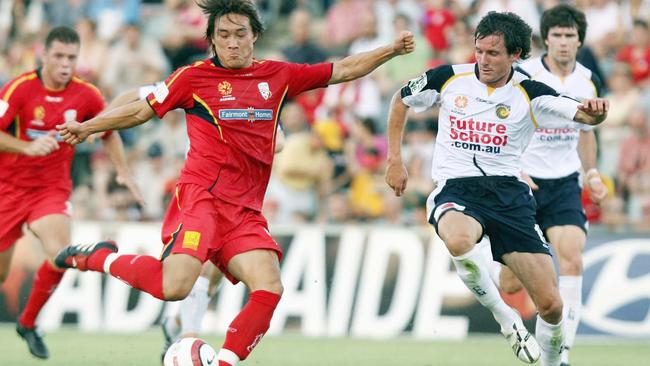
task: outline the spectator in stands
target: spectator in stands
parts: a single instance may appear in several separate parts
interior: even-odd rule
[[[88,18],[80,18],[76,23],[75,28],[79,34],[80,38],[80,51],[76,72],[78,76],[92,83],[98,83],[99,77],[104,70],[105,63],[108,53],[108,47],[105,41],[97,37],[96,26],[94,22]]]
[[[303,222],[324,217],[325,213],[325,204],[327,196],[330,191],[332,172],[332,163],[323,147],[322,141],[318,133],[312,130],[300,131],[287,136],[283,150],[276,156],[274,165],[272,178],[267,193],[267,200],[273,201],[278,208],[274,219],[276,223],[288,223]]]
[[[642,106],[637,106],[630,114],[628,118],[629,131],[627,136],[623,139],[620,145],[620,150],[618,168],[619,191],[625,196],[644,191],[645,187],[644,181],[650,172],[650,121],[648,118],[648,112]]]
[[[88,12],[88,2],[83,0],[50,0],[43,2],[44,11],[47,23],[53,26],[57,26],[61,25],[70,27],[74,27],[80,19],[86,16]]]
[[[643,87],[648,85],[650,80],[650,35],[647,22],[643,20],[637,19],[634,22],[630,43],[621,48],[616,56],[616,60],[629,65],[633,79],[636,85]]]
[[[313,64],[325,61],[328,56],[325,51],[311,40],[311,29],[312,19],[310,13],[303,9],[296,9],[291,13],[289,21],[289,30],[291,34],[291,44],[283,49],[282,51],[287,61],[292,62]]]
[[[382,39],[392,39],[396,33],[393,27],[395,18],[399,14],[406,16],[409,24],[413,24],[415,29],[411,29],[415,34],[419,34],[420,30],[418,25],[422,15],[422,7],[419,0],[376,0],[374,3],[374,12],[377,18],[377,27],[379,34]],[[419,48],[422,43],[418,43]]]
[[[327,11],[326,18],[326,29],[324,42],[332,49],[347,49],[351,42],[359,36],[360,32],[358,25],[358,20],[365,14],[372,11],[368,3],[362,0],[340,0]]]
[[[88,15],[97,25],[97,31],[100,38],[107,40],[111,40],[115,38],[124,25],[138,23],[140,20],[140,6],[141,0],[90,0],[88,4]]]
[[[169,71],[169,64],[163,52],[161,45],[154,39],[143,36],[137,23],[132,23],[125,26],[120,39],[110,48],[105,70],[101,78],[101,85],[107,90],[108,94],[114,96],[131,89],[144,85],[151,84],[162,79]]]
[[[428,0],[425,13],[422,22],[423,33],[434,51],[439,58],[445,58],[449,45],[449,37],[457,18],[447,6],[445,0]]]
[[[208,43],[205,39],[204,32],[207,20],[199,7],[194,0],[164,0],[165,8],[173,15],[166,27],[167,31],[161,41],[166,54],[169,58],[172,68],[176,69],[184,65],[189,64],[196,60],[205,58],[208,47]]]

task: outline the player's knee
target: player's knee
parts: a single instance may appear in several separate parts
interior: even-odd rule
[[[185,299],[191,291],[194,284],[188,281],[182,281],[177,281],[167,285],[164,290],[164,294],[167,301],[176,301]]]
[[[515,277],[511,276],[504,278],[503,275],[500,279],[500,286],[499,286],[501,290],[508,294],[513,294],[521,290],[523,286],[521,282]]]
[[[539,301],[538,306],[538,311],[541,318],[548,322],[555,323],[561,320],[562,314],[563,304],[561,298],[558,296],[548,296]]]
[[[257,281],[250,286],[252,291],[261,290],[274,293],[280,295],[282,295],[284,289],[280,277],[275,279],[271,279],[262,281]]]
[[[583,265],[581,255],[577,255],[569,258],[560,259],[560,275],[578,276],[582,274],[583,269]]]
[[[468,234],[462,233],[450,235],[445,239],[445,243],[451,255],[455,257],[462,255],[468,252],[473,248],[475,244],[475,240]]]
[[[3,284],[7,278],[8,276],[8,271],[2,270],[0,270],[0,284]]]

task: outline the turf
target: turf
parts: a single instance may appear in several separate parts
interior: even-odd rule
[[[240,365],[289,366],[449,366],[490,366],[525,365],[514,358],[503,339],[498,336],[473,336],[462,342],[437,341],[433,342],[417,341],[407,338],[380,341],[349,339],[327,339],[307,338],[296,335],[284,335],[265,338],[248,360]],[[31,357],[23,341],[16,336],[12,325],[0,325],[0,366],[38,366],[127,365],[160,365],[159,359],[162,337],[157,330],[134,334],[83,333],[72,329],[65,329],[47,334],[46,338],[52,357],[46,362]],[[650,358],[650,342],[609,339],[583,340],[575,346],[572,355],[572,365],[607,366],[648,365]],[[214,336],[204,336],[205,340],[217,349],[221,343],[222,339]]]

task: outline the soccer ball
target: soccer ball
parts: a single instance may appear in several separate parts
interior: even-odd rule
[[[203,340],[196,338],[182,338],[171,345],[165,354],[163,362],[165,366],[215,366],[218,364],[217,355],[213,348]]]

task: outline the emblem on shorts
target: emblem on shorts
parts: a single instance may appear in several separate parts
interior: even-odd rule
[[[199,246],[201,235],[201,233],[196,231],[185,231],[183,239],[182,248],[185,248],[193,250],[197,250]]]
[[[496,113],[497,117],[501,119],[505,119],[509,117],[510,113],[510,107],[504,104],[498,104],[496,107]]]
[[[269,84],[266,82],[262,82],[258,84],[258,89],[262,97],[266,100],[268,100],[271,96],[272,94],[270,90]]]
[[[463,95],[458,95],[454,100],[454,105],[458,108],[464,108],[468,105],[468,101],[467,97]]]

